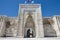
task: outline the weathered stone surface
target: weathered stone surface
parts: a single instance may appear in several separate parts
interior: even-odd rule
[[[50,20],[47,20],[51,18],[44,18],[43,22],[44,32],[44,36],[47,37],[56,37],[56,35],[57,37],[56,32],[50,22],[49,23]],[[51,21],[52,21],[53,20],[51,20]]]
[[[48,18],[47,17],[43,18],[42,19],[41,9],[41,5],[39,4],[21,4],[19,7],[19,12],[18,17],[10,17],[4,16],[0,16],[0,36],[6,36],[4,37],[9,36],[18,37],[22,38],[28,34],[27,31],[29,28],[30,30],[30,34],[34,34],[33,35],[35,38],[45,37],[43,36],[48,37],[56,37],[56,36],[60,37],[60,17],[59,16],[55,16]],[[33,36],[31,35],[30,35],[31,38]]]

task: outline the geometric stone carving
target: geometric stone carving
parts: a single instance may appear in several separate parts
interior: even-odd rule
[[[34,35],[36,36],[33,36],[37,38],[44,37],[43,22],[42,20],[41,9],[41,5],[39,4],[20,4],[19,7],[20,5],[19,10],[19,17],[18,15],[19,19],[19,24],[18,28],[19,26],[18,31],[18,37],[22,37],[21,38],[25,36],[26,36],[25,33],[26,31],[24,30],[27,30],[30,26],[31,28],[30,29],[35,31],[33,31]],[[32,21],[31,22],[31,20],[32,20]],[[34,25],[34,28],[33,27]],[[26,28],[25,29],[25,27],[26,27]],[[36,33],[34,33],[34,32],[35,32]],[[33,29],[32,29],[32,28],[33,28]]]

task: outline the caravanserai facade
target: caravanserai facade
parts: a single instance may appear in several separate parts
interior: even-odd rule
[[[18,16],[16,17],[9,17],[4,15],[0,16],[0,37],[14,37],[27,38],[34,38],[47,37],[60,37],[60,24],[59,26],[60,22],[60,16],[56,15],[58,16],[46,17],[42,17],[41,6],[41,4],[21,4],[19,5],[19,9]]]

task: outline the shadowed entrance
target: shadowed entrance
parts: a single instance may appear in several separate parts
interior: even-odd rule
[[[33,34],[34,34],[31,28],[29,30],[29,27],[26,31],[26,35],[25,38],[33,38],[34,37]]]

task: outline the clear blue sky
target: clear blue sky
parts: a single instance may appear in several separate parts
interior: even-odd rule
[[[34,0],[34,3],[37,4],[41,4],[42,10],[42,15],[45,16],[51,16],[56,15],[60,15],[60,0]],[[18,11],[20,2],[22,4],[23,2],[23,5],[25,0],[0,0],[0,15],[15,16],[18,16]],[[26,0],[26,1],[27,1],[28,0]],[[31,1],[32,1],[33,0],[31,0]]]

